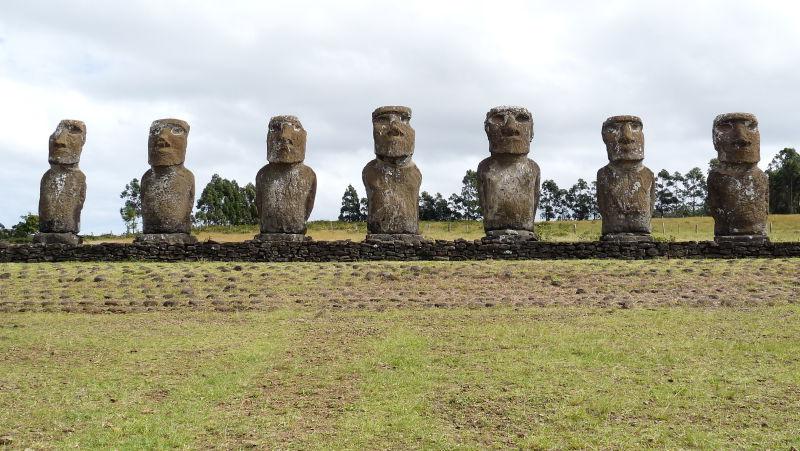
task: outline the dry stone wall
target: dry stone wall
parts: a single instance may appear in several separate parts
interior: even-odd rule
[[[800,242],[769,243],[765,242],[635,242],[626,243],[606,242],[545,242],[533,241],[499,242],[490,240],[456,241],[435,240],[419,243],[387,242],[315,241],[293,242],[264,242],[254,241],[231,243],[202,242],[194,244],[140,243],[133,244],[55,245],[27,244],[0,246],[0,262],[118,261],[218,261],[309,262],[387,260],[402,261],[425,260],[464,260],[593,259],[709,258],[737,258],[760,257],[765,258],[800,257]]]

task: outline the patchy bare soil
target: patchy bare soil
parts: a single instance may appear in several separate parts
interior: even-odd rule
[[[99,313],[120,313],[167,310],[198,310],[231,311],[269,310],[289,306],[313,309],[386,309],[467,307],[471,308],[551,306],[586,306],[620,308],[668,306],[742,306],[786,304],[800,298],[800,259],[776,260],[711,260],[597,261],[451,262],[298,263],[290,264],[266,263],[122,263],[8,264],[0,265],[0,312],[52,311]]]

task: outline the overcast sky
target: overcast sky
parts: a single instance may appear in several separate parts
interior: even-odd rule
[[[416,137],[415,161],[423,173],[423,190],[446,194],[459,190],[462,175],[489,154],[483,123],[486,111],[495,105],[520,105],[532,110],[536,129],[530,157],[539,163],[543,177],[569,186],[580,177],[591,180],[607,160],[599,129],[606,116],[634,113],[644,120],[647,167],[684,172],[715,157],[710,130],[715,114],[736,111],[753,112],[759,117],[762,140],[762,169],[782,147],[800,147],[800,7],[796,2],[678,1],[653,2],[629,1],[567,2],[563,8],[552,2],[384,2],[106,1],[3,0],[0,9],[0,222],[11,227],[25,212],[37,210],[39,179],[47,169],[48,138],[62,118],[84,120],[88,132],[80,166],[87,176],[88,192],[82,216],[82,233],[123,232],[119,194],[126,182],[146,172],[148,127],[154,119],[173,117],[187,120],[191,125],[186,165],[196,176],[198,195],[214,173],[246,184],[266,162],[266,126],[271,115],[298,115],[308,133],[307,162],[318,174],[318,193],[312,219],[336,218],[344,189],[350,182],[364,195],[360,172],[373,155],[370,112],[379,105],[396,104],[412,107]]]

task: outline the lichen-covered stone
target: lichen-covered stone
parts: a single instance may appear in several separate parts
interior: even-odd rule
[[[306,230],[306,222],[313,208],[316,191],[316,176],[313,170],[302,163],[305,155],[306,132],[298,119],[293,116],[276,116],[271,119],[268,127],[267,154],[269,163],[260,169],[256,177],[256,204],[259,214],[261,234],[255,236],[257,240],[278,240],[297,241],[299,235],[301,242]]]
[[[415,133],[410,124],[411,112],[410,108],[399,106],[385,106],[376,109],[372,115],[376,158],[368,163],[362,171],[362,179],[366,189],[368,205],[368,233],[373,234],[419,234],[418,217],[419,192],[422,178],[421,173],[412,160]]]
[[[644,139],[641,119],[635,116],[614,116],[607,119],[602,125],[602,137],[606,147],[609,164],[600,169],[597,174],[597,196],[598,206],[602,220],[602,235],[604,240],[613,241],[645,241],[650,239],[652,214],[655,200],[655,178],[653,172],[642,164],[644,156]]]
[[[493,108],[487,113],[484,126],[488,139],[491,156],[480,162],[477,172],[478,178],[478,192],[480,204],[484,218],[484,227],[488,238],[502,239],[506,235],[510,238],[519,237],[530,240],[532,234],[504,233],[503,230],[534,232],[535,217],[539,199],[540,170],[538,165],[527,157],[533,136],[533,117],[527,109],[520,107],[501,106]]]
[[[714,121],[713,130],[713,142],[718,154],[718,164],[709,171],[708,182],[708,204],[711,216],[715,219],[715,241],[765,240],[767,235],[768,201],[768,176],[756,165],[760,159],[760,135],[756,117],[748,113],[729,113],[717,116]]]
[[[142,177],[141,186],[143,229],[144,234],[189,234],[191,230],[191,216],[195,195],[195,185],[194,174],[183,166],[185,156],[189,126],[186,122],[176,119],[163,119],[152,122],[148,143],[148,154],[151,167]]]
[[[83,122],[75,120],[62,120],[49,139],[49,158],[50,168],[43,176],[40,183],[39,212],[39,229],[42,234],[77,234],[80,229],[80,216],[86,194],[86,177],[79,167],[81,151],[86,139],[86,128]],[[46,243],[78,240],[55,235],[50,239],[43,237],[38,240]]]

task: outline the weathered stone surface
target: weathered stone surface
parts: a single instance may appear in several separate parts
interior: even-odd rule
[[[281,233],[272,232],[268,233],[264,233],[258,234],[254,237],[254,240],[259,241],[281,241],[296,242],[309,241],[312,239],[310,237],[306,237],[304,233]]]
[[[760,135],[756,117],[748,113],[729,113],[717,116],[714,121],[713,130],[713,142],[718,154],[719,164],[708,172],[708,204],[711,215],[715,221],[715,240],[728,241],[738,241],[732,237],[748,236],[752,238],[742,238],[750,242],[755,237],[767,237],[768,199],[768,176],[756,165],[760,159]]]
[[[609,233],[601,236],[601,240],[611,242],[625,243],[636,242],[653,242],[654,240],[651,234],[647,233]]]
[[[43,176],[40,183],[39,212],[39,229],[41,233],[76,234],[80,231],[80,216],[86,194],[86,177],[79,167],[80,156],[86,137],[86,128],[83,122],[75,120],[62,120],[49,139],[49,158],[50,168]]]
[[[458,240],[452,241],[440,240],[411,243],[394,240],[362,242],[340,241],[311,241],[295,242],[277,241],[229,243],[170,243],[159,241],[128,244],[113,243],[73,246],[45,246],[33,244],[0,245],[0,262],[119,261],[265,261],[278,262],[301,261],[311,262],[328,261],[362,261],[385,260],[409,261],[424,260],[462,260],[589,259],[710,258],[773,258],[800,257],[800,242],[775,243],[767,242],[607,242],[546,242],[531,240],[521,240],[502,242],[483,239],[474,241]]]
[[[32,242],[39,244],[50,244],[79,245],[82,243],[82,239],[77,234],[69,232],[59,233],[40,232],[35,235]]]
[[[172,245],[197,244],[197,238],[187,233],[151,233],[139,235],[133,241],[138,244],[143,243],[163,244]]]
[[[368,233],[373,234],[403,234],[418,235],[418,213],[419,193],[422,177],[420,171],[411,159],[414,151],[414,131],[410,124],[411,112],[410,108],[399,106],[385,106],[377,109],[372,113],[376,159],[369,162],[362,171],[362,179],[366,189],[368,204]]]
[[[644,156],[644,139],[641,119],[635,116],[614,116],[608,118],[602,125],[602,137],[606,147],[609,164],[600,169],[597,174],[597,196],[598,206],[602,219],[602,236],[609,241],[647,241],[651,231],[651,220],[655,199],[655,177],[651,170],[642,164]]]
[[[487,231],[484,240],[488,241],[509,242],[517,241],[536,240],[537,238],[535,232],[525,230],[503,229],[493,230]]]
[[[410,244],[420,244],[427,241],[421,234],[367,234],[364,242],[384,242],[382,243],[398,242]]]
[[[163,119],[152,122],[148,143],[149,162],[152,167],[142,176],[141,185],[143,228],[144,234],[151,234],[156,236],[141,239],[156,240],[168,234],[189,234],[191,230],[191,212],[194,204],[195,192],[195,182],[193,173],[183,166],[185,156],[189,126],[186,122],[176,119]]]
[[[484,125],[487,136],[489,140],[491,156],[480,162],[477,170],[479,199],[484,218],[484,226],[487,236],[496,237],[510,231],[526,231],[534,233],[534,222],[539,199],[539,190],[540,170],[538,165],[527,157],[533,136],[533,117],[527,109],[520,107],[501,106],[493,108],[487,113]]]
[[[286,240],[286,235],[304,235],[306,231],[306,222],[313,208],[316,191],[316,176],[313,170],[302,163],[305,155],[306,132],[298,119],[293,116],[276,116],[271,119],[269,125],[267,154],[269,163],[260,169],[256,177],[256,204],[259,214],[261,234],[254,239],[265,240],[267,234],[278,234],[275,240]]]

